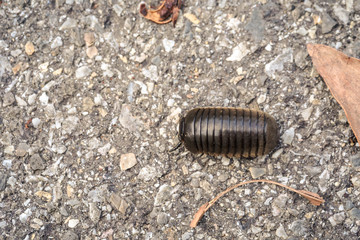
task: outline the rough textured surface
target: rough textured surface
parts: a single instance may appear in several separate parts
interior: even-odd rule
[[[170,25],[156,25],[138,15],[138,1],[122,0],[96,1],[74,0],[29,1],[17,0],[3,0],[0,7],[0,221],[1,239],[271,239],[275,237],[285,239],[358,239],[360,223],[359,146],[348,140],[354,138],[344,113],[312,66],[310,58],[306,53],[306,42],[321,43],[337,48],[353,57],[360,57],[359,30],[359,1],[324,1],[266,0],[256,1],[202,0],[186,1],[175,28]],[[170,154],[166,152],[177,143],[176,131],[179,115],[197,106],[233,106],[258,108],[273,115],[278,122],[283,142],[268,156],[250,160],[191,155],[182,148]],[[263,184],[255,184],[234,190],[219,200],[206,214],[194,230],[188,226],[197,209],[227,187],[244,180],[252,179],[250,169],[262,169],[263,177],[298,188],[318,192],[327,202],[316,208],[304,199],[283,189]],[[123,172],[120,166],[121,155],[134,152],[137,164]],[[183,17],[185,13],[194,15],[199,22]]]

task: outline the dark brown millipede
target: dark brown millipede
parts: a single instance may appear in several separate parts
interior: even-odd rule
[[[230,157],[240,157],[251,158],[267,154],[275,148],[279,140],[279,133],[277,124],[273,117],[266,113],[258,110],[238,108],[212,107],[202,107],[190,110],[185,116],[181,118],[179,125],[179,136],[180,144],[184,144],[187,149],[193,153],[204,153],[212,155],[220,155]]]

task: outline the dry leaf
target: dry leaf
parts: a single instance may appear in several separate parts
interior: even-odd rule
[[[285,188],[289,190],[297,193],[309,200],[312,205],[318,206],[322,203],[324,202],[323,198],[318,195],[318,194],[304,190],[297,190],[295,189],[271,180],[262,179],[260,180],[252,180],[240,183],[233,186],[227,189],[221,193],[217,195],[214,199],[209,202],[202,205],[196,213],[193,218],[193,219],[190,224],[190,227],[195,228],[202,217],[209,208],[221,197],[227,193],[240,186],[251,183],[261,182],[274,184]]]
[[[359,143],[360,141],[360,87],[360,60],[355,58],[350,57],[341,52],[340,52],[333,48],[319,44],[308,44],[307,47],[309,53],[312,58],[313,63],[319,73],[323,78],[332,94],[344,110],[351,127]]]
[[[147,19],[159,24],[164,24],[168,23],[172,21],[174,28],[178,18],[181,6],[182,6],[182,2],[181,1],[171,0],[163,0],[161,4],[155,9],[149,8],[151,9],[147,9],[145,3],[141,3],[140,5],[140,9],[139,11],[141,15]]]

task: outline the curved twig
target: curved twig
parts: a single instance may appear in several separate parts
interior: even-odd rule
[[[261,180],[252,180],[240,183],[233,186],[227,189],[216,196],[215,198],[208,202],[202,205],[194,216],[194,217],[190,225],[190,227],[195,228],[202,217],[209,208],[221,197],[232,190],[240,186],[251,183],[261,182],[274,184],[285,188],[291,191],[295,192],[309,200],[312,205],[319,206],[320,204],[325,202],[323,198],[318,195],[318,194],[304,190],[298,190],[274,181],[263,179],[259,179]]]

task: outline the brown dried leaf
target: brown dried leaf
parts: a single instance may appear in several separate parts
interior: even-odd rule
[[[202,217],[209,208],[221,197],[232,190],[240,186],[251,183],[260,182],[269,183],[277,185],[285,188],[289,190],[297,193],[309,200],[311,204],[316,205],[314,206],[319,206],[320,204],[325,202],[322,197],[315,193],[304,190],[297,190],[293,188],[287,186],[274,181],[263,179],[259,179],[261,180],[252,180],[240,183],[233,186],[227,189],[219,194],[213,199],[209,202],[202,205],[196,213],[190,225],[191,228],[195,228]]]
[[[314,65],[319,73],[323,78],[334,97],[344,110],[350,125],[359,143],[360,141],[360,87],[360,60],[355,58],[350,57],[341,52],[340,52],[333,48],[319,44],[308,44],[307,49],[312,59]]]

